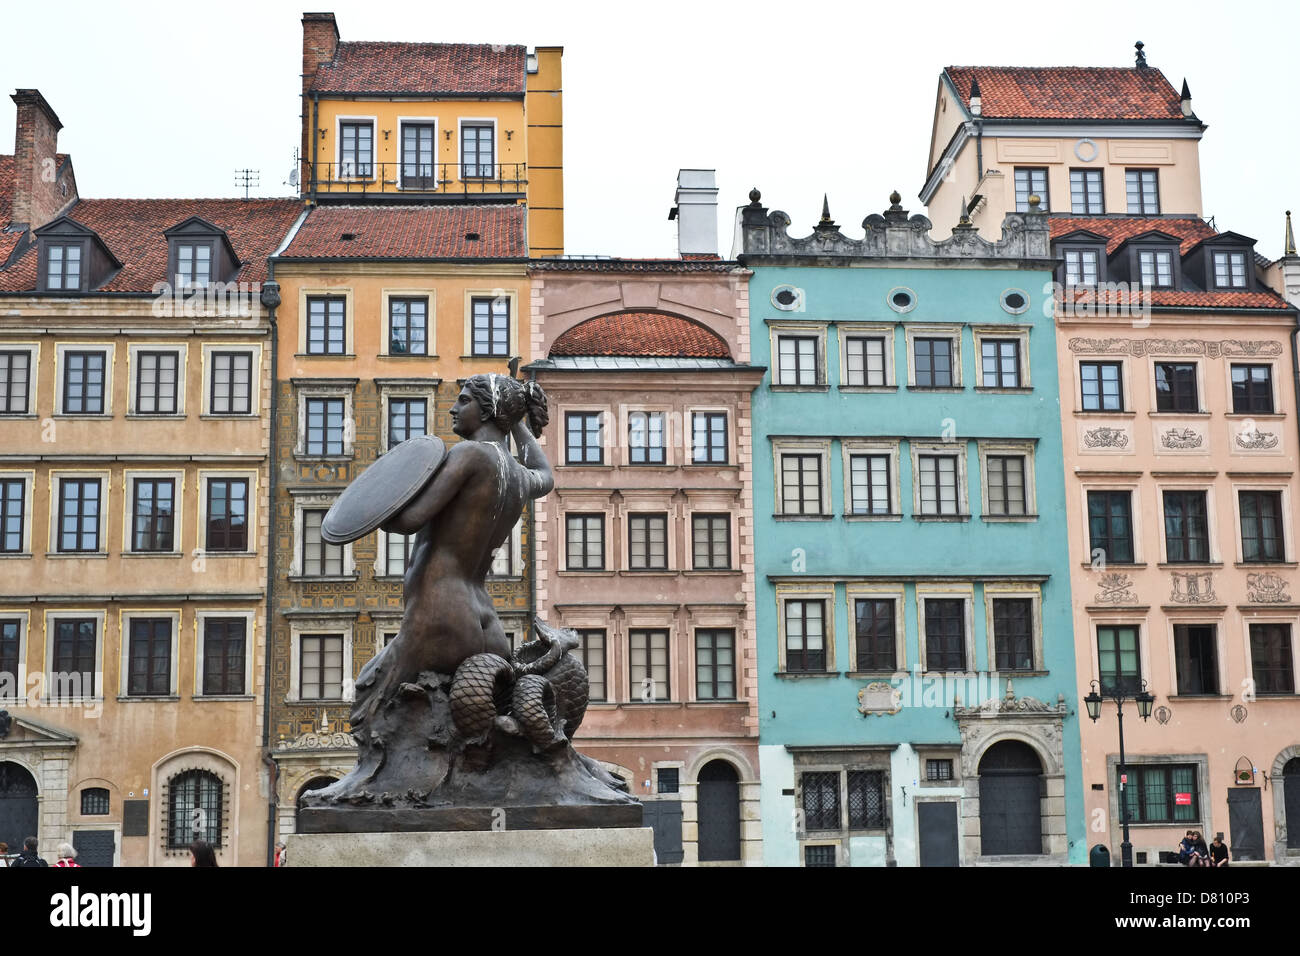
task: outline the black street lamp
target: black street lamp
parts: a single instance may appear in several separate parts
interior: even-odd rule
[[[1127,699],[1123,681],[1119,680],[1103,694],[1099,692],[1099,684],[1095,680],[1091,682],[1091,692],[1083,699],[1088,715],[1095,722],[1099,719],[1103,700],[1116,701],[1119,736],[1119,765],[1120,783],[1119,800],[1123,833],[1123,840],[1121,844],[1121,867],[1133,867],[1133,862],[1129,828],[1129,811],[1126,797],[1127,777],[1123,728],[1123,703]],[[1142,679],[1139,691],[1131,696],[1136,704],[1139,716],[1145,721],[1150,717],[1155,699],[1146,689],[1146,682]]]

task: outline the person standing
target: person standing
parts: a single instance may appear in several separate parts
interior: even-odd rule
[[[80,868],[81,865],[74,861],[78,851],[69,843],[65,842],[58,845],[55,867],[75,867]]]
[[[14,860],[11,864],[12,867],[48,867],[48,863],[38,855],[38,839],[33,836],[25,839],[22,852]]]

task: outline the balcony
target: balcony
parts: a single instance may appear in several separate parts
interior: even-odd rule
[[[316,163],[305,162],[304,195],[312,195],[323,202],[344,198],[353,202],[382,198],[389,202],[407,199],[425,202],[513,202],[524,198],[527,184],[526,164],[423,163]]]

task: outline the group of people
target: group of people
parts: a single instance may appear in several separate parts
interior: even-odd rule
[[[12,859],[8,858],[9,848],[7,843],[0,842],[0,867],[22,868],[27,867],[49,867],[49,863],[38,854],[38,841],[36,837],[29,837],[24,840],[23,850]],[[191,867],[218,867],[214,848],[205,841],[196,840],[190,845]],[[70,843],[65,842],[58,845],[56,867],[81,867],[76,861],[77,851]]]
[[[1200,831],[1188,830],[1178,849],[1178,859],[1181,864],[1194,867],[1199,866],[1216,867],[1227,866],[1229,861],[1229,853],[1221,832],[1216,834],[1212,843],[1207,846]]]

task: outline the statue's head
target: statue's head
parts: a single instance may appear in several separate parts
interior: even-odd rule
[[[541,387],[532,381],[521,382],[509,376],[492,373],[475,375],[468,379],[451,411],[454,432],[463,437],[471,437],[484,424],[494,424],[504,435],[508,435],[516,425],[526,417],[528,426],[534,436],[539,436],[549,420],[546,397]]]

